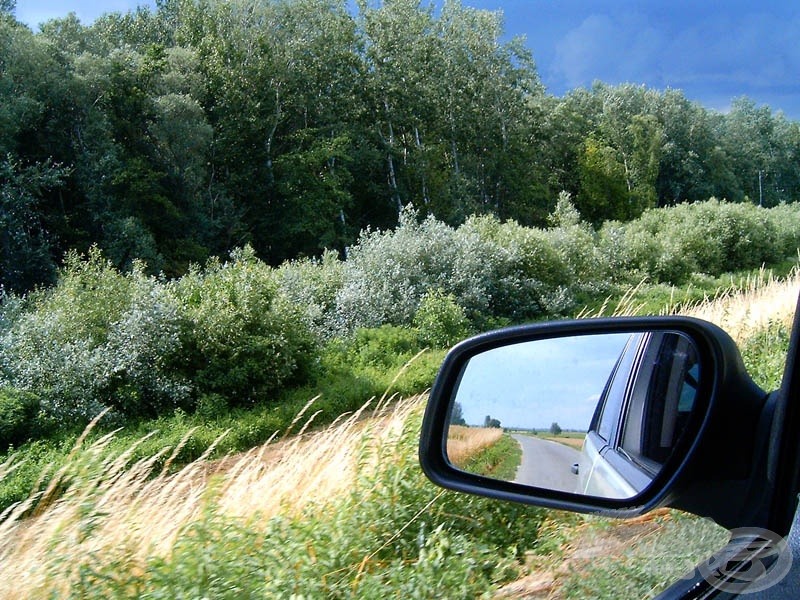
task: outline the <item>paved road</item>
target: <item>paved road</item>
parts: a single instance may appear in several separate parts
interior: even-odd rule
[[[573,474],[571,468],[573,464],[578,462],[580,452],[562,444],[527,435],[513,434],[513,438],[520,443],[522,450],[522,459],[516,475],[515,482],[544,488],[573,492],[577,489],[577,475]]]

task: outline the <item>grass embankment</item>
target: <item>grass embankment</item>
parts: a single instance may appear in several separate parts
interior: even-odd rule
[[[599,562],[581,563],[570,547],[593,535],[605,539],[632,523],[557,513],[441,491],[427,481],[417,468],[416,449],[422,399],[414,399],[384,410],[380,419],[364,421],[358,413],[323,431],[261,446],[222,463],[197,460],[173,473],[163,467],[181,452],[169,448],[156,458],[135,458],[152,437],[118,450],[119,433],[82,444],[42,486],[50,492],[35,494],[0,518],[0,598],[212,597],[217,598],[278,597],[380,597],[403,596],[471,598],[488,593],[529,570],[548,579],[548,597],[602,597],[604,587],[586,583],[625,581],[625,589],[609,584],[607,598],[650,596],[687,569],[686,565],[721,545],[725,533],[704,521],[670,512],[650,517],[648,528],[614,546],[614,561],[606,551]],[[746,363],[762,386],[778,380],[798,285],[796,276],[791,282],[761,282],[743,295],[730,295],[695,309],[700,316],[735,320]],[[691,552],[683,551],[687,539],[698,542]],[[0,467],[0,478],[8,478],[9,462]],[[305,415],[292,429],[302,430]],[[669,553],[679,544],[681,556]]]
[[[268,597],[383,597],[401,594],[422,597],[474,598],[519,573],[518,550],[533,546],[544,512],[538,509],[502,504],[479,498],[445,492],[430,484],[420,472],[415,455],[423,400],[416,398],[383,410],[382,416],[365,422],[358,413],[327,430],[260,447],[223,465],[198,460],[175,473],[152,477],[153,461],[143,459],[130,467],[124,453],[109,461],[102,441],[77,451],[51,484],[63,492],[57,501],[40,505],[37,496],[6,514],[0,527],[0,598],[79,597],[83,598],[200,597],[227,598]],[[16,518],[32,509],[35,516],[24,520]]]
[[[580,450],[583,444],[586,434],[585,432],[562,432],[556,436],[549,433],[536,434],[543,439],[556,442],[570,447],[576,449]]]
[[[475,473],[503,480],[513,480],[521,462],[522,452],[520,445],[508,434],[500,428],[468,427],[464,426],[450,426],[448,433],[447,450],[450,461],[456,466],[470,473]]]
[[[313,418],[310,426],[317,428],[332,423],[342,415],[357,410],[371,398],[378,398],[395,393],[407,397],[429,389],[444,354],[444,350],[429,350],[415,357],[416,350],[394,354],[366,343],[362,348],[351,351],[348,363],[338,352],[327,358],[320,368],[320,374],[311,384],[285,392],[273,402],[246,408],[219,408],[205,406],[192,415],[179,410],[171,415],[132,424],[118,431],[101,422],[87,435],[89,445],[114,430],[114,436],[103,444],[109,454],[120,454],[132,447],[129,461],[153,457],[155,469],[165,466],[168,457],[161,452],[164,447],[178,448],[171,465],[185,465],[203,456],[217,458],[235,452],[246,451],[278,436],[296,433],[298,414]],[[53,472],[63,466],[80,435],[81,431],[65,431],[48,439],[29,442],[0,460],[10,466],[0,477],[0,513],[14,503],[23,501],[33,492],[42,490],[41,474],[47,470]]]

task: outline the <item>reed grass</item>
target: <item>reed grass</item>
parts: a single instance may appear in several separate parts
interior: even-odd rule
[[[373,401],[323,431],[311,434],[301,433],[293,437],[268,443],[240,455],[213,462],[206,461],[213,447],[200,458],[170,475],[165,468],[153,473],[159,458],[166,453],[177,454],[178,448],[166,449],[159,455],[131,463],[130,458],[144,438],[119,454],[109,456],[106,452],[112,433],[89,445],[83,444],[96,419],[77,443],[66,464],[51,479],[44,492],[35,494],[5,512],[0,523],[0,599],[44,597],[53,594],[66,596],[79,576],[67,563],[92,556],[98,560],[124,552],[132,569],[139,568],[154,556],[168,557],[178,538],[191,523],[199,519],[210,501],[224,516],[246,520],[257,514],[253,527],[276,516],[297,517],[312,505],[324,506],[354,487],[355,480],[380,467],[380,458],[395,447],[410,413],[418,412],[424,399],[417,397],[385,405],[368,420],[363,419]],[[0,477],[15,466],[10,458],[0,469]],[[58,499],[52,500],[55,490],[59,491]]]

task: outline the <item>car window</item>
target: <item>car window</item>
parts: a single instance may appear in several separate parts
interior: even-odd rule
[[[629,385],[629,379],[637,357],[637,349],[642,339],[642,335],[633,335],[627,344],[603,394],[601,401],[602,407],[597,430],[598,435],[607,442],[612,442],[618,427],[620,415]]]
[[[685,337],[669,333],[653,334],[644,353],[625,412],[624,431],[621,437],[621,448],[642,466],[651,468],[666,461],[686,423],[696,397],[699,366],[696,350]]]

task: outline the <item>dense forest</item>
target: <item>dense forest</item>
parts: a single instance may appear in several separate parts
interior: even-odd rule
[[[725,114],[709,111],[676,90],[657,91],[634,85],[611,86],[600,83],[559,98],[547,94],[538,77],[535,62],[521,40],[503,41],[502,15],[463,6],[459,0],[447,0],[439,12],[419,0],[358,0],[355,12],[343,0],[157,0],[157,9],[108,14],[87,25],[73,15],[44,23],[36,33],[14,18],[14,0],[0,0],[0,290],[23,292],[54,281],[65,252],[98,246],[117,268],[128,270],[137,258],[145,261],[148,271],[172,277],[185,274],[190,266],[249,243],[257,256],[274,265],[290,258],[321,255],[326,248],[344,255],[364,228],[394,228],[405,206],[456,227],[475,214],[488,214],[526,226],[544,226],[563,190],[587,222],[631,221],[648,209],[714,198],[772,206],[800,199],[800,124],[742,97]]]

